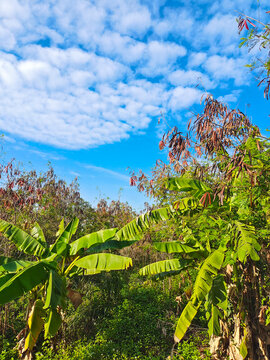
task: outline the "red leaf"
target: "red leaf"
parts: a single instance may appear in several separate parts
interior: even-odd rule
[[[256,27],[256,25],[254,25],[249,19],[245,19],[254,27]]]
[[[159,149],[162,150],[165,146],[165,144],[163,140],[162,139],[159,143]]]

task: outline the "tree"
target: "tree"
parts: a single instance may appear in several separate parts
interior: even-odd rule
[[[229,358],[242,359],[269,359],[269,352],[267,343],[270,306],[269,259],[268,241],[270,233],[270,195],[269,191],[270,177],[270,143],[240,110],[232,110],[209,95],[205,98],[204,111],[189,123],[188,133],[184,136],[176,127],[164,136],[162,142],[169,147],[171,164],[180,167],[183,176],[167,180],[167,189],[180,199],[162,211],[166,219],[174,217],[182,234],[181,239],[171,242],[158,242],[153,245],[157,250],[175,254],[179,257],[151,264],[141,269],[141,275],[174,274],[183,271],[188,267],[197,268],[197,274],[191,298],[181,315],[175,333],[176,343],[182,339],[200,307],[205,306],[208,322],[209,334],[212,338],[212,350],[219,359]],[[152,216],[151,212],[139,221],[126,226],[131,231],[143,231]]]
[[[251,50],[256,46],[261,55],[259,58],[258,54],[253,60],[252,63],[247,65],[251,70],[255,73],[260,85],[265,84],[264,92],[264,96],[267,100],[269,99],[270,83],[270,60],[268,51],[270,46],[270,25],[255,19],[243,14],[237,19],[238,25],[239,34],[246,29],[248,33],[245,37],[244,35],[241,39],[240,47],[247,46]],[[265,13],[270,15],[270,10]]]
[[[36,222],[30,234],[4,220],[0,220],[0,232],[15,244],[17,248],[28,256],[24,259],[16,259],[4,256],[0,256],[0,305],[5,304],[22,296],[26,293],[30,293],[29,308],[27,316],[27,327],[18,335],[21,337],[20,346],[22,356],[26,359],[31,359],[33,348],[43,327],[45,331],[45,338],[55,336],[62,322],[61,313],[65,308],[68,297],[76,308],[81,302],[81,295],[70,288],[68,280],[75,276],[90,275],[106,271],[126,269],[133,264],[131,258],[121,256],[110,253],[100,253],[102,250],[119,249],[133,242],[124,242],[122,236],[118,232],[116,228],[104,230],[88,234],[70,243],[72,237],[78,228],[79,220],[75,217],[65,228],[63,219],[60,223],[56,241],[50,246],[46,241],[42,230]]]

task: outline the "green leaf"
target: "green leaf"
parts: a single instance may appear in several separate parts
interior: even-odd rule
[[[224,258],[224,252],[220,250],[216,250],[206,258],[202,264],[200,268],[194,284],[192,299],[194,301],[200,301],[204,299],[211,289],[214,278],[222,266]]]
[[[241,342],[239,351],[243,358],[244,359],[246,358],[248,354],[247,343],[247,333],[245,329],[244,331],[244,336],[242,342]]]
[[[0,289],[2,285],[3,285],[14,276],[14,273],[7,273],[9,274],[1,275],[0,278]]]
[[[227,294],[227,286],[226,284],[224,275],[219,274],[214,278],[211,289],[208,295],[208,301],[218,307],[225,311],[227,310],[228,299]]]
[[[148,229],[149,229],[152,224],[167,220],[171,218],[174,211],[173,207],[165,207],[159,209],[153,210],[139,216],[130,222],[118,231],[115,235],[115,239],[120,241],[125,240],[139,240],[142,236],[143,232]]]
[[[34,255],[42,257],[42,256],[46,256],[49,250],[36,239],[19,228],[3,220],[0,220],[0,232],[11,241],[16,245],[19,250],[24,252],[27,254]]]
[[[56,233],[56,237],[58,237],[64,232],[65,226],[64,222],[64,218],[62,218],[62,220],[60,222],[58,227],[58,231]]]
[[[36,222],[34,225],[34,226],[31,231],[31,236],[38,240],[44,247],[47,247],[47,245],[43,231],[38,223]]]
[[[237,234],[236,235],[236,253],[239,260],[241,262],[245,263],[247,259],[248,255],[254,261],[258,261],[260,258],[256,251],[257,250],[258,252],[261,248],[260,244],[257,242],[255,234],[255,228],[246,224],[244,224],[238,221],[235,221]]]
[[[49,279],[46,291],[46,299],[44,307],[44,309],[51,307],[52,309],[56,309],[58,305],[59,306],[64,307],[65,305],[66,289],[66,285],[64,279],[61,278],[55,271],[51,270],[50,272]]]
[[[189,192],[196,198],[201,198],[202,195],[206,192],[212,192],[212,189],[202,182],[198,180],[190,179],[189,179],[185,177],[176,177],[172,178],[168,178],[167,183],[167,189],[173,191],[178,191]]]
[[[70,244],[70,255],[76,255],[80,249],[88,249],[92,246],[98,243],[102,243],[110,239],[116,234],[117,230],[116,228],[112,228],[114,229],[99,230],[101,231],[91,233],[80,238]]]
[[[103,253],[101,254],[95,254],[89,255],[75,261],[74,265],[78,267],[79,267],[93,271],[104,271],[119,270],[123,270],[128,268],[133,265],[132,264],[132,260],[131,258],[118,255]]]
[[[198,249],[194,248],[191,247],[185,244],[183,244],[178,241],[172,241],[168,242],[154,242],[153,245],[155,249],[162,252],[171,253],[185,253],[198,252]]]
[[[170,260],[165,260],[156,262],[148,265],[140,269],[139,273],[141,274],[139,275],[153,275],[170,272],[173,271],[178,271],[183,269],[183,267],[179,259],[168,259]]]
[[[15,260],[15,259],[8,257],[4,256],[0,256],[0,265],[7,264],[9,262],[11,262]]]
[[[51,337],[55,336],[59,329],[62,323],[62,320],[60,315],[56,310],[52,309],[49,312],[45,322],[44,328],[45,330],[45,338]]]
[[[212,304],[211,309],[210,318],[208,322],[208,330],[209,336],[216,335],[217,337],[220,333],[220,330],[219,319],[221,316],[220,312],[216,306]]]
[[[0,266],[0,274],[5,272],[12,273],[16,273],[17,271],[30,265],[34,263],[30,261],[20,260],[14,260]]]
[[[178,321],[174,336],[174,338],[175,342],[179,342],[182,339],[190,325],[198,310],[201,304],[201,302],[197,303],[196,305],[191,302],[190,300],[182,312],[180,317]]]
[[[43,305],[42,301],[38,299],[34,304],[32,308],[28,318],[28,322],[29,332],[25,340],[25,342],[24,351],[29,350],[31,351],[36,343],[39,335],[42,330],[44,323],[43,317],[44,315]]]
[[[48,270],[43,262],[39,262],[29,266],[21,270],[15,275],[6,281],[0,288],[0,304],[2,305],[7,303],[21,296],[25,293],[31,290],[41,283],[45,282],[48,278],[49,274]]]
[[[69,247],[69,242],[71,238],[75,233],[77,229],[79,223],[79,219],[75,216],[69,223],[59,236],[51,248],[51,252],[56,253],[59,255],[66,255]]]
[[[133,240],[126,241],[122,240],[123,241],[115,240],[108,240],[103,243],[99,243],[95,244],[85,251],[85,254],[90,254],[104,251],[105,250],[114,250],[118,249],[119,250],[124,248],[130,246],[136,242],[136,240],[131,241]]]

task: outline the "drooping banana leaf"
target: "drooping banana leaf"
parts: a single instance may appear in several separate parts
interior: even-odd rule
[[[7,303],[21,296],[25,293],[31,290],[41,283],[43,283],[48,279],[49,273],[47,266],[42,262],[38,262],[33,265],[31,265],[21,270],[6,281],[0,288],[0,304],[2,305]]]
[[[201,304],[201,301],[196,304],[195,304],[191,301],[190,300],[182,312],[180,317],[178,321],[174,336],[174,338],[175,342],[179,342],[183,337],[188,329],[199,308]]]
[[[182,313],[178,322],[175,334],[175,341],[179,342],[185,334],[197,312],[202,301],[206,296],[209,292],[212,286],[214,279],[218,272],[221,268],[224,260],[224,251],[217,249],[205,259],[200,268],[195,281],[192,295],[190,301],[184,309]],[[216,320],[216,316],[215,318],[212,320]],[[213,324],[216,325],[216,322]]]
[[[84,236],[76,240],[70,244],[70,255],[74,255],[78,253],[80,249],[88,249],[92,246],[98,243],[103,243],[109,239],[113,238],[116,233],[118,229],[114,228],[113,229],[99,230],[101,231],[91,233]]]
[[[45,338],[51,337],[55,336],[60,327],[62,323],[62,320],[60,314],[54,309],[50,309],[47,317],[45,323],[44,327],[45,331]]]
[[[48,253],[48,249],[43,245],[36,239],[27,233],[16,226],[15,226],[10,223],[3,220],[0,220],[0,232],[11,241],[14,243],[19,250],[25,252],[26,254],[35,255],[41,257],[45,257]]]
[[[71,238],[76,231],[79,223],[79,219],[75,217],[74,217],[65,228],[56,240],[54,244],[53,244],[51,248],[51,252],[56,253],[59,255],[66,255],[68,251],[69,246],[69,242]]]
[[[99,254],[94,254],[86,256],[74,262],[75,266],[93,271],[104,271],[119,270],[123,270],[128,268],[133,265],[132,264],[132,260],[131,258],[118,255],[110,254],[106,253],[103,253]]]
[[[62,277],[58,275],[56,271],[52,270],[50,272],[48,284],[46,290],[46,298],[45,302],[44,309],[50,308],[55,309],[59,306],[63,308],[65,306],[66,290],[66,281]]]
[[[45,312],[43,309],[43,303],[39,298],[34,304],[29,315],[28,320],[28,324],[29,332],[25,340],[25,342],[24,351],[29,350],[31,351],[35,345],[37,341],[39,335],[43,328],[44,322],[43,318],[45,314]]]
[[[225,312],[227,310],[228,300],[228,294],[227,287],[224,275],[220,274],[219,274],[214,278],[210,292],[208,294],[207,298],[208,302],[217,306]]]
[[[220,333],[220,318],[222,318],[222,315],[218,308],[218,307],[213,304],[212,303],[211,308],[209,315],[208,328],[208,332],[209,336],[216,335],[217,337]]]
[[[216,250],[205,259],[200,268],[195,281],[193,290],[192,299],[200,301],[204,299],[211,289],[214,278],[222,266],[224,258],[224,252],[218,249]]]

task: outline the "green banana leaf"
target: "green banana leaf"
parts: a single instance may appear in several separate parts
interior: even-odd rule
[[[205,259],[200,268],[194,284],[192,298],[193,301],[200,301],[204,299],[209,292],[212,286],[214,278],[218,272],[221,268],[224,260],[224,251],[216,250]]]
[[[172,191],[176,191],[191,192],[194,197],[198,198],[202,196],[205,192],[212,192],[212,189],[209,187],[204,183],[198,180],[190,179],[183,177],[176,177],[172,178],[167,179],[167,189]]]
[[[74,265],[80,268],[82,268],[93,271],[97,270],[98,271],[124,270],[132,266],[132,260],[131,258],[118,255],[103,253],[99,254],[94,254],[86,256],[74,262]]]
[[[3,285],[14,276],[14,273],[9,273],[7,274],[1,275],[0,278],[0,289],[2,285]]]
[[[222,315],[219,310],[218,307],[213,304],[211,306],[211,310],[209,315],[208,328],[208,332],[209,336],[216,335],[217,337],[220,333],[220,323],[219,319],[222,318]]]
[[[0,232],[11,241],[14,243],[19,250],[25,252],[26,254],[35,255],[40,257],[45,256],[48,254],[48,249],[43,245],[36,239],[27,233],[16,226],[15,226],[10,223],[3,220],[0,220]]]
[[[66,288],[66,284],[65,280],[58,275],[56,271],[52,270],[50,272],[48,284],[46,290],[46,298],[45,302],[44,309],[50,308],[55,309],[59,306],[63,308],[64,306],[65,308]]]
[[[85,254],[91,254],[101,252],[105,250],[119,250],[124,248],[130,246],[136,242],[136,240],[124,241],[125,240],[120,241],[116,240],[108,240],[103,243],[99,243],[95,244],[85,251]]]
[[[116,228],[112,228],[114,229],[99,230],[101,231],[91,233],[84,236],[76,240],[70,244],[70,255],[75,255],[82,249],[88,249],[92,246],[98,243],[102,243],[110,239],[116,234],[117,230]]]
[[[235,221],[237,234],[236,249],[236,255],[239,261],[245,263],[249,255],[253,261],[257,261],[261,259],[257,253],[261,248],[260,244],[257,242],[255,234],[255,228],[246,224],[242,223],[238,221]]]
[[[62,323],[62,320],[60,314],[54,309],[50,309],[50,310],[46,319],[44,327],[45,331],[45,339],[49,337],[51,337],[55,336],[59,329]]]
[[[173,271],[178,271],[183,269],[183,267],[180,260],[178,259],[168,259],[170,260],[165,260],[156,262],[148,265],[140,269],[139,273],[141,274],[139,275],[154,275],[163,273],[167,273]]]
[[[34,262],[23,260],[14,260],[0,266],[0,274],[7,272],[8,273],[15,273],[19,270],[28,266],[35,263],[32,263]]]
[[[45,237],[43,231],[38,223],[36,222],[34,225],[34,226],[31,231],[31,236],[38,240],[44,247],[47,247],[47,245]]]
[[[198,248],[194,248],[187,245],[179,242],[180,241],[171,241],[169,242],[154,242],[153,245],[155,249],[161,252],[172,253],[187,253],[198,252]]]
[[[6,263],[11,262],[15,260],[15,259],[8,257],[4,256],[0,256],[0,266],[4,264],[8,264]]]
[[[198,302],[196,305],[191,301],[190,300],[182,312],[180,317],[178,321],[174,336],[174,338],[175,342],[179,342],[183,337],[188,329],[199,308],[202,302]]]
[[[43,318],[45,314],[42,301],[38,299],[34,304],[29,315],[28,320],[28,324],[29,332],[25,340],[25,342],[24,351],[29,350],[31,351],[35,345],[37,341],[39,335],[43,328],[44,322]]]
[[[76,231],[79,223],[79,219],[76,217],[74,217],[65,228],[56,240],[54,244],[53,244],[51,248],[51,252],[56,253],[59,255],[67,255],[69,247],[69,242],[71,238]]]
[[[170,219],[174,210],[171,206],[162,208],[147,212],[147,213],[139,216],[130,222],[118,231],[115,235],[115,239],[120,241],[125,240],[138,240],[141,238],[144,231],[150,228],[151,224],[157,223],[160,221],[164,221]]]
[[[0,288],[0,305],[5,304],[21,296],[25,293],[31,290],[41,283],[43,283],[47,280],[49,276],[49,272],[47,266],[42,262],[38,262],[21,270],[6,281]]]

